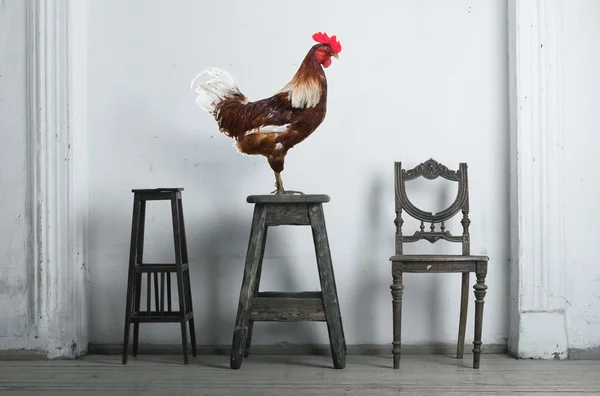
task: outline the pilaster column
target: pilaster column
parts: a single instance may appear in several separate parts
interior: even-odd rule
[[[86,259],[86,245],[88,209],[86,119],[86,27],[87,5],[85,0],[29,0],[27,15],[27,53],[28,134],[32,234],[31,242],[30,278],[31,318],[50,358],[75,357],[86,352],[88,341],[88,289]]]
[[[563,174],[563,139],[561,91],[561,0],[509,0],[508,17],[509,22],[510,148],[511,308],[509,342],[509,352],[520,358],[561,359],[569,357],[565,315],[564,284],[566,264],[564,254],[562,186]]]

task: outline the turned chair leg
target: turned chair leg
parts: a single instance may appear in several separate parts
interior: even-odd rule
[[[470,276],[470,272],[462,272],[462,279],[461,302],[460,308],[459,331],[458,336],[457,355],[457,359],[463,359],[464,350],[466,327],[468,308],[469,282]]]
[[[475,322],[473,358],[473,368],[478,369],[480,365],[480,356],[482,351],[481,347],[482,343],[482,326],[483,318],[484,298],[486,294],[487,286],[485,283],[485,279],[487,272],[487,262],[482,263],[478,263],[476,272],[477,282],[473,287],[476,300],[475,301]]]
[[[390,287],[392,296],[393,316],[393,347],[392,351],[393,355],[393,365],[394,369],[399,369],[400,358],[401,354],[401,343],[402,305],[403,285],[402,272],[395,269],[393,269],[393,283]]]

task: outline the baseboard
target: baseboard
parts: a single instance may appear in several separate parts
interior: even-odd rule
[[[18,360],[31,361],[36,361],[47,360],[47,354],[43,352],[35,350],[0,350],[0,361],[14,361]]]
[[[596,347],[597,348],[585,349],[569,349],[569,359],[574,360],[600,360],[600,348]]]
[[[294,344],[285,343],[273,345],[253,345],[251,349],[252,354],[261,355],[327,355],[331,354],[329,344],[318,345]],[[402,354],[431,354],[450,355],[456,353],[456,344],[418,344],[416,345],[402,345]],[[347,355],[391,355],[392,346],[387,344],[380,345],[364,344],[357,345],[347,345]],[[175,344],[139,344],[139,353],[148,354],[181,354],[181,345]],[[89,344],[88,354],[96,354],[109,355],[122,353],[122,344]],[[198,345],[198,354],[217,355],[230,355],[230,345]],[[506,354],[508,347],[504,344],[482,345],[482,353],[491,354]],[[464,354],[472,354],[472,345],[465,345]]]
[[[258,355],[330,355],[330,346],[326,345],[286,344],[272,345],[257,345],[252,347],[252,353]],[[456,353],[456,344],[424,344],[402,345],[402,353],[406,355],[421,355],[425,354],[438,355],[451,355]],[[47,356],[44,352],[33,350],[2,350],[0,354],[0,360],[4,361],[27,360],[47,360]],[[348,345],[347,350],[348,355],[391,355],[391,345],[383,344],[384,345],[363,344],[359,345]],[[176,344],[139,344],[139,352],[145,354],[161,354],[165,355],[181,353],[181,346]],[[110,355],[117,355],[122,353],[122,344],[89,344],[87,354]],[[593,348],[589,349],[570,349],[568,359],[573,360],[600,360],[600,348]],[[228,355],[230,351],[230,345],[199,345],[198,354]],[[507,346],[503,344],[483,344],[481,353],[488,354],[508,354]],[[472,354],[472,345],[465,345],[465,355]]]

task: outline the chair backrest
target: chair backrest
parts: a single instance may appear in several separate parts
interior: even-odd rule
[[[455,171],[450,169],[431,158],[410,170],[402,169],[402,162],[395,162],[395,185],[396,237],[395,242],[397,255],[403,254],[403,243],[414,242],[424,239],[433,244],[441,239],[451,242],[462,243],[462,255],[470,255],[469,216],[469,202],[467,168],[467,163],[459,163],[459,169]],[[421,210],[411,203],[406,193],[405,182],[419,178],[420,176],[430,181],[441,177],[447,180],[458,183],[458,190],[456,198],[450,206],[442,211],[435,214]],[[412,235],[403,235],[402,228],[404,221],[401,216],[403,210],[409,215],[421,222],[420,229]],[[462,210],[463,217],[461,221],[463,232],[461,236],[453,236],[446,230],[445,223]],[[425,223],[429,224],[429,231],[425,231]],[[434,227],[441,222],[439,231]]]

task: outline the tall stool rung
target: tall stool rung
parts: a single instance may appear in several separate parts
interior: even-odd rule
[[[144,273],[148,272],[159,273],[166,273],[170,272],[172,273],[177,272],[177,264],[139,264],[135,266],[135,271],[139,273],[140,272]],[[189,264],[185,263],[180,265],[183,272],[189,269]]]

